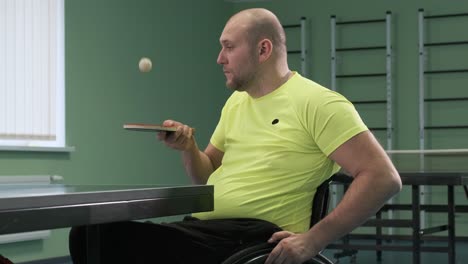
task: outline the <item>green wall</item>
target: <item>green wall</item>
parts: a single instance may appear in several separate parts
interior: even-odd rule
[[[66,58],[66,116],[67,144],[75,147],[76,151],[69,153],[0,152],[0,175],[17,175],[46,174],[63,176],[67,184],[160,184],[189,182],[181,165],[179,153],[166,147],[157,140],[154,134],[125,131],[122,127],[125,122],[141,122],[158,123],[170,118],[181,121],[196,127],[199,146],[204,148],[218,120],[220,110],[229,93],[220,66],[216,64],[219,47],[219,37],[232,5],[217,0],[199,1],[167,0],[83,0],[77,1],[65,0]],[[0,246],[0,253],[17,262],[68,255],[67,229],[54,230],[50,238],[40,241],[14,243]],[[154,69],[148,73],[138,72],[138,60],[144,56],[151,57]]]
[[[249,7],[265,7],[275,12],[284,24],[297,24],[302,16],[307,17],[307,59],[308,77],[326,86],[330,87],[330,15],[336,15],[338,20],[346,20],[384,18],[386,11],[392,11],[393,26],[394,116],[394,149],[419,149],[417,91],[418,84],[417,23],[417,10],[422,7],[430,14],[468,12],[468,2],[451,0],[442,2],[434,0],[418,1],[377,1],[373,0],[341,1],[279,0],[248,3],[230,3],[220,0],[191,1],[187,0],[84,0],[76,1],[66,0],[66,108],[68,145],[76,147],[76,152],[59,153],[0,152],[0,175],[56,174],[64,177],[67,184],[107,184],[188,183],[177,152],[162,146],[152,134],[124,131],[121,126],[126,122],[158,122],[170,118],[185,122],[197,128],[197,139],[201,149],[205,146],[216,123],[222,104],[229,94],[220,68],[216,63],[219,46],[218,39],[227,18],[236,11]],[[0,252],[16,262],[67,255],[67,229],[53,230],[53,237],[40,241],[0,245]],[[468,147],[467,130],[458,130],[445,135],[444,131],[433,131],[427,147],[440,148]],[[381,31],[371,28],[343,33],[340,44],[364,44],[371,40],[382,41]],[[454,107],[446,105],[434,107],[450,113],[450,117],[441,116],[433,109],[429,110],[436,120],[466,123],[466,103]],[[441,83],[443,90],[458,96],[467,96],[466,77],[459,76],[448,80],[436,79],[434,84]],[[341,84],[340,91],[352,100],[377,93],[371,88],[382,84],[372,83],[363,90],[345,88],[349,84]],[[382,62],[360,57],[339,65],[345,69],[382,67]],[[434,29],[429,37],[436,38],[445,32],[447,36],[468,39],[467,30],[456,31],[458,22],[454,22],[446,30]],[[381,109],[359,110],[367,123],[378,125],[382,122]],[[139,57],[148,56],[153,60],[153,71],[145,74],[140,73],[137,66]],[[466,215],[457,218],[457,234],[467,233],[468,223]],[[452,57],[466,58],[466,48],[455,55],[431,54],[431,61]],[[298,31],[287,30],[289,46],[298,48]],[[298,55],[290,55],[292,70],[299,70]],[[461,191],[457,190],[457,202],[466,203]],[[377,131],[376,135],[385,146],[384,136]],[[464,67],[464,60],[457,60],[457,66]]]

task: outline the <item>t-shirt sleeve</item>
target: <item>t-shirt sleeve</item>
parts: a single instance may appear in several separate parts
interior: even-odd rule
[[[341,95],[333,92],[329,92],[326,97],[326,100],[323,101],[315,108],[312,120],[309,120],[310,131],[313,131],[313,135],[316,143],[325,155],[329,155],[341,145],[356,135],[368,129],[362,120],[352,103]]]
[[[211,137],[210,142],[213,146],[214,146],[219,150],[223,152],[225,152],[224,141],[225,143],[225,123],[226,115],[227,109],[226,111],[227,106],[225,105],[222,110],[221,112],[221,116],[215,129]]]

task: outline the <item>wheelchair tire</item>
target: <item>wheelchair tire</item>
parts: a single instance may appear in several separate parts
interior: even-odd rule
[[[269,254],[276,244],[264,243],[258,245],[252,246],[237,252],[221,263],[223,264],[263,264],[266,260]],[[318,255],[311,259],[303,263],[305,264],[333,264],[333,262],[329,260],[321,254]]]

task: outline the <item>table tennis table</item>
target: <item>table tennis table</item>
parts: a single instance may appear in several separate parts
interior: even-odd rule
[[[88,226],[88,263],[93,264],[99,263],[98,224],[110,222],[145,219],[166,216],[180,215],[189,213],[213,210],[214,206],[213,198],[214,188],[209,185],[182,185],[172,186],[150,185],[70,185],[54,184],[34,185],[14,184],[16,185],[1,184],[0,189],[0,234],[6,234],[23,232],[85,225]]]
[[[343,243],[336,243],[329,246],[330,249],[343,249],[342,256],[350,253],[355,254],[357,250],[375,250],[377,254],[377,259],[380,260],[382,251],[412,251],[412,263],[421,263],[421,252],[447,252],[449,264],[456,264],[456,252],[455,213],[468,212],[468,205],[455,205],[455,187],[463,188],[467,199],[468,171],[468,155],[459,153],[451,155],[447,153],[427,152],[425,153],[401,153],[389,154],[401,177],[404,186],[410,187],[410,201],[389,202],[376,214],[375,218],[370,219],[362,226],[375,227],[375,234],[357,234],[353,232],[343,238]],[[382,228],[410,228],[412,233],[408,238],[413,241],[411,246],[389,245],[384,245],[382,241],[391,241],[405,239],[404,235],[388,234],[383,234]],[[422,246],[423,242],[428,235],[434,234],[445,230],[447,234],[444,240],[448,242],[446,247],[436,247]],[[429,203],[426,198],[430,192],[427,188],[432,186],[443,186],[446,190],[446,201],[437,201],[437,204]],[[427,213],[447,213],[447,223],[442,225],[426,227],[424,219]],[[382,218],[383,212],[411,211],[411,219]],[[376,244],[357,244],[349,242],[353,239],[370,239],[375,240]],[[343,189],[346,190],[347,184]]]

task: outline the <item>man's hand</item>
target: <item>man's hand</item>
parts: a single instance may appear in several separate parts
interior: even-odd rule
[[[315,250],[308,237],[307,233],[301,234],[295,234],[291,232],[285,231],[275,232],[271,237],[268,242],[278,242],[277,246],[275,247],[269,255],[265,263],[266,264],[301,264],[317,255],[319,252],[319,250]]]
[[[165,127],[175,127],[178,129],[174,132],[159,132],[157,136],[159,140],[164,142],[166,146],[175,149],[179,150],[184,151],[188,150],[194,147],[195,143],[193,136],[193,128],[176,121],[170,120],[165,120],[162,125]]]

